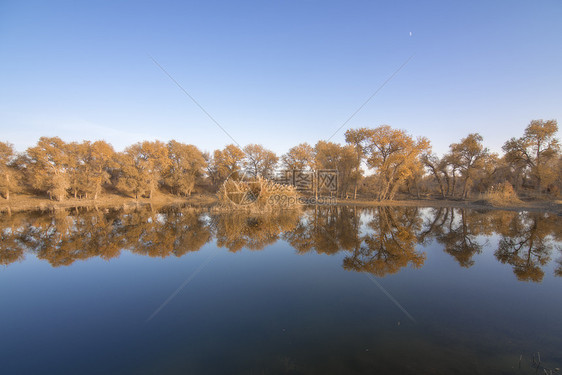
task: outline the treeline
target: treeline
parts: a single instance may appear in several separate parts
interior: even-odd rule
[[[235,176],[243,171],[252,176],[270,176],[276,169],[301,170],[338,169],[338,195],[342,198],[356,198],[358,194],[380,200],[392,200],[400,193],[419,197],[423,195],[437,195],[443,198],[467,198],[475,194],[514,190],[518,195],[558,197],[562,184],[562,159],[559,141],[556,137],[557,120],[533,120],[527,127],[522,137],[508,139],[503,146],[503,156],[490,152],[484,145],[482,136],[473,132],[450,146],[449,151],[440,157],[432,152],[430,141],[423,137],[414,138],[405,132],[386,125],[375,128],[350,129],[345,134],[346,143],[342,145],[320,140],[314,147],[304,142],[292,148],[281,157],[261,145],[251,144],[241,148],[232,144],[211,153],[202,152],[195,146],[176,142],[144,141],[128,147],[122,152],[116,152],[106,141],[67,143],[57,137],[41,137],[35,146],[17,154],[11,144],[0,141],[0,193],[7,200],[13,192],[41,195],[60,201],[69,197],[91,199],[97,199],[103,192],[114,191],[136,198],[144,196],[151,198],[157,190],[188,197],[196,188],[201,192],[215,192],[229,176]]]
[[[209,215],[186,207],[170,206],[158,211],[141,207],[131,210],[58,210],[46,213],[21,213],[3,217],[0,221],[0,265],[7,265],[23,259],[27,253],[47,261],[54,267],[69,265],[76,261],[97,257],[108,259],[118,257],[124,249],[140,255],[155,257],[180,257],[189,252],[197,251],[210,241],[216,240],[216,246],[236,253],[244,248],[257,251],[280,240],[285,241],[300,254],[311,252],[332,255],[344,251],[343,266],[347,270],[370,273],[378,277],[396,273],[408,266],[419,268],[425,264],[426,254],[421,245],[431,244],[435,240],[461,267],[470,268],[476,263],[474,257],[483,251],[491,236],[498,238],[494,254],[497,260],[512,267],[518,280],[542,282],[546,270],[554,268],[554,275],[562,277],[562,250],[555,245],[562,239],[560,220],[555,214],[523,213],[496,210],[489,212],[448,208],[421,209],[416,207],[379,207],[372,209],[358,209],[342,206],[317,207],[303,212],[281,211],[264,215],[253,215],[239,211]]]

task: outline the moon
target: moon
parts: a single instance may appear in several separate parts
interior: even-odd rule
[[[411,37],[412,36],[412,32],[409,32],[409,36]]]

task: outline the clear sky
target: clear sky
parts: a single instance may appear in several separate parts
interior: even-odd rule
[[[211,151],[233,142],[149,59],[152,55],[240,144],[260,143],[280,154],[304,140],[312,144],[328,137],[413,54],[408,64],[332,139],[343,143],[345,129],[385,124],[406,130],[411,134],[428,136],[438,154],[447,151],[448,145],[474,131],[483,134],[486,145],[496,152],[509,137],[520,136],[531,119],[562,119],[562,1],[286,1],[199,1],[195,2],[141,1],[23,1],[0,0],[0,140],[12,142],[20,152],[37,141],[40,136],[59,136],[67,141],[106,139],[119,150],[139,140],[174,139]]]

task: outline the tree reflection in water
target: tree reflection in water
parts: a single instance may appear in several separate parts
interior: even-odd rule
[[[543,267],[549,263],[554,245],[553,234],[556,229],[560,224],[559,220],[553,215],[534,214],[532,215],[514,215],[511,220],[500,232],[502,236],[495,254],[497,258],[500,262],[508,264],[512,266],[515,274],[519,280],[539,282],[543,280],[544,274]]]
[[[417,208],[407,207],[392,208],[388,207],[379,207],[374,210],[372,217],[367,224],[367,231],[361,238],[361,244],[354,249],[351,256],[346,257],[343,265],[345,269],[363,272],[367,272],[380,277],[397,272],[404,267],[411,265],[415,268],[420,268],[424,264],[426,257],[425,253],[416,250],[417,239],[416,234],[420,229],[422,221]]]
[[[285,233],[282,237],[301,254],[314,250],[320,254],[334,254],[342,250],[352,250],[356,248],[360,242],[360,216],[357,210],[351,208],[336,206],[331,206],[327,207],[318,207],[308,210],[302,215],[298,224],[294,229]]]
[[[189,252],[197,251],[214,239],[217,246],[236,252],[242,249],[261,250],[281,239],[289,243],[300,255],[311,251],[328,255],[344,252],[343,269],[367,273],[380,277],[395,273],[408,266],[418,268],[423,266],[426,256],[421,246],[435,241],[464,268],[474,265],[474,256],[482,252],[492,235],[499,235],[499,242],[494,254],[498,261],[511,266],[518,280],[538,282],[543,280],[547,264],[554,258],[554,274],[562,277],[562,227],[560,218],[552,214],[499,211],[484,212],[451,208],[381,207],[368,209],[340,206],[310,208],[304,211],[289,211],[270,214],[247,214],[239,212],[212,214],[187,207],[167,207],[157,210],[147,207],[132,209],[84,209],[67,211],[19,213],[2,216],[0,224],[0,264],[6,265],[23,260],[27,252],[49,262],[53,267],[69,265],[76,261],[96,257],[108,260],[119,256],[122,250],[152,257],[181,256]]]
[[[485,230],[486,226],[481,223],[481,215],[473,211],[459,210],[451,208],[441,208],[435,212],[428,229],[422,232],[420,237],[426,240],[426,238],[435,238],[439,244],[443,244],[445,252],[451,255],[458,262],[461,267],[470,268],[474,263],[473,256],[482,252],[483,244],[479,236],[485,234]]]
[[[231,252],[236,252],[244,248],[252,250],[261,250],[267,246],[275,243],[279,240],[281,233],[288,231],[296,226],[301,212],[293,209],[286,212],[259,214],[252,214],[241,212],[231,212],[212,215],[210,224],[218,247],[227,247]]]
[[[190,251],[197,251],[212,238],[210,229],[199,213],[191,209],[168,208],[160,211],[153,211],[149,209],[125,210],[79,210],[67,211],[61,210],[51,213],[15,214],[8,218],[9,226],[4,225],[0,230],[2,237],[0,252],[10,254],[26,251],[33,253],[40,259],[45,259],[53,266],[69,265],[76,261],[96,257],[107,259],[118,257],[123,250],[154,257],[180,256]]]

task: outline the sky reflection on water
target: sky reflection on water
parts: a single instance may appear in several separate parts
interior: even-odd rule
[[[534,373],[531,354],[541,352],[542,365],[551,368],[562,366],[561,229],[561,219],[555,215],[501,211],[483,212],[443,208],[385,207],[366,209],[335,207],[264,216],[233,214],[216,215],[173,206],[156,212],[148,209],[15,214],[1,219],[0,262],[5,265],[0,273],[0,320],[0,353],[7,373],[345,373]],[[196,271],[196,275],[151,319],[147,319]],[[407,313],[403,312],[369,277],[375,280]],[[519,356],[523,354],[522,369],[518,369]]]

